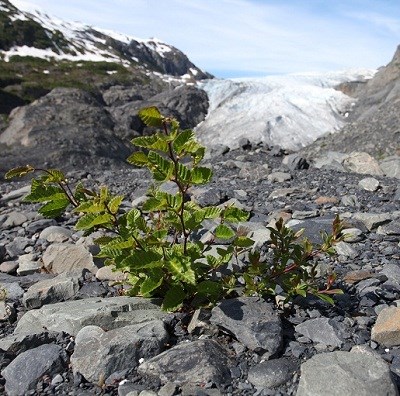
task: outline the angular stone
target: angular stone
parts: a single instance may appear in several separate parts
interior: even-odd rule
[[[380,182],[376,179],[371,177],[367,177],[360,180],[358,184],[361,188],[367,191],[371,191],[372,192],[376,191],[379,187],[380,186]]]
[[[308,169],[309,165],[306,159],[297,153],[293,153],[285,156],[282,161],[282,164],[286,166],[291,170],[304,169]]]
[[[55,274],[60,274],[65,272],[70,274],[74,272],[81,273],[83,269],[87,269],[94,274],[97,272],[98,268],[94,263],[93,256],[83,245],[61,244],[53,244],[47,248],[42,258],[45,268]]]
[[[322,241],[321,236],[321,232],[324,231],[329,235],[332,231],[332,225],[335,217],[328,216],[324,217],[319,217],[311,219],[300,220],[294,220],[298,223],[288,222],[287,226],[291,228],[295,231],[299,231],[300,229],[304,228],[304,232],[302,236],[306,237],[314,244],[320,244]]]
[[[0,280],[0,291],[4,291],[5,293],[5,298],[6,300],[17,301],[23,296],[24,292],[24,291],[18,283],[19,282],[1,282]]]
[[[282,183],[282,182],[291,180],[292,177],[290,173],[284,172],[274,172],[270,174],[269,174],[267,178],[269,181],[274,182]]]
[[[392,220],[393,220],[393,215],[390,213],[364,213],[358,212],[353,214],[353,218],[362,222],[367,228],[370,231],[376,228],[381,225],[388,223]]]
[[[3,300],[0,300],[0,322],[5,321],[15,321],[15,317],[16,313],[15,310],[12,305],[11,305],[7,303]]]
[[[347,258],[353,259],[357,257],[359,254],[356,249],[355,249],[347,243],[342,241],[340,241],[335,244],[334,243],[334,248],[337,254],[343,256]]]
[[[204,384],[211,381],[217,385],[230,381],[230,372],[229,370],[230,360],[228,356],[228,352],[215,341],[206,339],[189,342],[184,342],[141,364],[138,368],[139,374],[158,377],[164,383],[171,381],[180,384]]]
[[[256,297],[242,297],[238,298],[225,300],[212,309],[211,323],[219,326],[229,331],[242,343],[251,350],[263,352],[268,352],[271,356],[280,349],[282,340],[282,326],[280,318],[277,313],[273,308],[272,305],[261,299]]]
[[[20,354],[20,353],[39,346],[45,344],[49,344],[55,342],[59,333],[57,332],[45,332],[29,334],[23,334],[11,335],[0,339],[0,349],[10,354],[16,355]]]
[[[357,228],[348,228],[343,230],[343,240],[348,243],[353,243],[362,241],[365,237],[363,231]]]
[[[343,162],[343,166],[347,171],[361,174],[380,175],[384,175],[377,161],[370,155],[364,152],[352,152]]]
[[[19,321],[13,334],[30,334],[40,332],[45,328],[59,332],[63,331],[72,335],[76,335],[82,327],[90,325],[100,326],[105,330],[109,330],[128,325],[145,322],[155,319],[161,319],[166,316],[166,312],[162,312],[157,300],[135,297],[122,297],[101,298],[90,298],[82,300],[70,301],[46,305],[39,309],[27,311]]]
[[[347,283],[352,284],[360,282],[360,281],[374,277],[375,274],[369,271],[363,270],[354,270],[356,271],[351,271],[347,272],[343,278],[343,281]]]
[[[314,356],[301,365],[301,376],[296,396],[319,396],[328,394],[332,396],[354,395],[361,396],[398,396],[397,388],[392,379],[388,364],[381,358],[376,357],[372,354],[354,352],[334,351],[336,352],[318,354]]]
[[[14,261],[6,261],[0,264],[0,270],[2,273],[13,274],[16,272],[19,265],[18,262]]]
[[[281,358],[277,359],[274,359],[262,362],[251,368],[248,373],[248,381],[256,387],[265,388],[273,388],[283,384],[290,380],[293,376],[297,369],[296,364],[292,361],[286,358]]]
[[[9,229],[15,227],[20,226],[29,219],[27,217],[25,214],[16,211],[8,214],[6,219],[1,226],[4,229]]]
[[[315,203],[319,205],[330,204],[337,204],[339,201],[339,199],[335,197],[327,196],[320,196],[314,200]]]
[[[46,240],[49,242],[57,242],[59,243],[64,242],[69,239],[72,235],[72,231],[69,229],[62,227],[53,225],[44,229],[40,234],[39,238],[42,239]]]
[[[292,195],[300,191],[296,188],[281,188],[283,189],[279,189],[272,191],[268,198],[271,199],[275,199],[284,197]]]
[[[123,272],[115,270],[115,267],[109,266],[108,265],[98,269],[96,273],[96,278],[101,281],[122,281],[126,279],[126,275]]]
[[[51,279],[47,279],[36,283],[27,290],[23,297],[23,304],[29,309],[39,308],[45,304],[51,304],[69,299],[75,295],[79,289],[79,279],[77,276],[73,277],[62,274]]]
[[[34,234],[50,226],[55,225],[58,223],[53,219],[39,219],[28,224],[26,228],[26,232],[30,234]]]
[[[302,334],[310,339],[314,342],[323,344],[328,346],[341,347],[343,344],[344,340],[340,333],[339,329],[335,326],[335,322],[330,319],[326,318],[317,318],[313,319],[307,320],[294,327],[297,333]]]
[[[387,347],[396,346],[400,345],[400,307],[395,307],[394,306],[385,308],[381,311],[380,311],[375,324],[372,328],[371,333],[371,339]]]
[[[387,280],[392,281],[400,285],[400,264],[389,263],[385,265],[380,273],[384,275],[389,279]]]
[[[400,156],[391,156],[386,158],[380,162],[380,167],[385,175],[385,176],[390,177],[399,178],[400,180]]]
[[[24,254],[26,255],[21,255],[18,259],[18,263],[19,265],[17,271],[18,275],[22,276],[27,275],[29,275],[40,271],[42,267],[41,263],[39,261],[35,261],[34,258],[35,258],[33,254]]]
[[[7,202],[18,200],[23,197],[30,193],[31,189],[31,187],[32,186],[28,185],[21,188],[14,190],[13,190],[8,193],[1,196],[0,201]]]
[[[243,164],[243,166],[239,172],[238,177],[241,178],[248,180],[256,181],[266,179],[269,171],[268,166],[267,164],[261,165],[256,164],[251,162],[247,162]]]
[[[319,210],[311,210],[307,211],[294,211],[291,218],[300,220],[317,217],[319,214]]]
[[[168,334],[161,320],[154,320],[144,323],[126,326],[106,332],[97,326],[87,326],[81,329],[76,336],[74,353],[71,357],[71,363],[73,372],[82,374],[88,382],[98,383],[101,379],[108,378],[112,373],[128,369],[133,369],[138,365],[140,359],[149,359],[160,353],[168,340]]]
[[[64,368],[66,359],[65,354],[60,346],[52,344],[45,344],[35,348],[31,349],[19,355],[1,372],[6,381],[5,387],[6,391],[9,396],[17,396],[25,394],[28,390],[35,389],[36,385],[42,378],[45,374],[52,375],[64,371]]]

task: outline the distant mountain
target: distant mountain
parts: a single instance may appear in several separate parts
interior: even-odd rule
[[[0,49],[3,59],[8,60],[13,56],[32,56],[47,59],[81,61],[99,61],[120,63],[126,66],[137,65],[145,69],[173,76],[196,80],[210,78],[209,74],[205,73],[188,60],[186,55],[174,47],[156,39],[140,39],[117,33],[106,31],[83,24],[66,22],[38,10],[34,12],[27,12],[19,10],[7,0],[0,0]]]
[[[147,133],[137,114],[142,107],[156,105],[167,115],[176,117],[184,127],[191,127],[202,121],[207,113],[208,99],[204,91],[195,86],[195,82],[212,76],[196,67],[180,50],[157,39],[143,40],[79,24],[66,22],[40,11],[22,11],[6,0],[0,1],[0,171],[21,163],[30,162],[37,165],[69,167],[122,165],[131,149],[130,138]]]
[[[398,46],[393,58],[386,66],[381,68],[372,79],[359,89],[357,95],[358,99],[349,118],[349,123],[337,133],[332,133],[321,138],[305,149],[305,153],[311,156],[324,151],[334,151],[349,152],[354,150],[367,152],[377,157],[385,157],[391,155],[400,155],[400,46]]]

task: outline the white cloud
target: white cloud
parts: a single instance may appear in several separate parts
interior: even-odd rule
[[[377,3],[390,3],[390,1],[353,0],[317,1],[303,2],[298,0],[115,0],[111,2],[103,0],[70,0],[66,2],[56,2],[49,0],[32,0],[31,2],[53,14],[68,20],[76,20],[96,26],[144,38],[155,36],[184,51],[193,62],[205,70],[222,75],[260,74],[293,72],[313,70],[331,70],[352,67],[377,67],[388,62],[400,40],[400,8],[378,6]],[[27,1],[11,0],[17,5]]]

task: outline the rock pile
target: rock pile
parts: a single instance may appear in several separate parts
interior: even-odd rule
[[[192,198],[205,205],[217,205],[233,200],[252,213],[249,221],[241,225],[260,247],[269,237],[268,224],[282,216],[293,229],[304,228],[311,241],[320,241],[320,230],[329,231],[336,213],[345,221],[345,240],[336,246],[336,256],[317,258],[317,268],[320,275],[335,271],[344,294],[335,297],[336,305],[332,306],[313,298],[296,298],[293,304],[282,306],[269,299],[245,297],[224,301],[212,309],[166,314],[159,309],[160,301],[124,296],[123,273],[113,272],[97,258],[93,237],[85,237],[73,229],[75,218],[68,212],[62,219],[52,220],[40,218],[33,205],[21,203],[21,198],[27,191],[26,182],[0,183],[0,333],[0,391],[9,395],[87,394],[128,395],[338,395],[397,395],[400,384],[400,205],[398,157],[380,163],[365,153],[330,153],[308,160],[297,154],[287,156],[279,149],[247,144],[241,149],[232,151],[215,147],[208,160],[214,171],[213,183],[191,192]],[[83,178],[93,185],[106,183],[116,193],[125,194],[125,206],[141,205],[150,177],[142,170],[124,168],[115,174],[108,171],[70,172],[71,181]]]

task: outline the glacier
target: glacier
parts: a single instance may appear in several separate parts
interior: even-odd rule
[[[377,70],[363,69],[321,73],[300,73],[285,75],[273,75],[260,78],[215,79],[199,82],[198,86],[207,92],[209,99],[209,107],[208,114],[203,122],[196,126],[195,130],[199,140],[209,147],[223,143],[231,148],[237,148],[242,137],[247,138],[253,143],[261,142],[296,151],[311,143],[319,137],[327,133],[337,131],[343,126],[355,100],[335,88],[339,83],[354,81],[364,81],[373,77]]]

